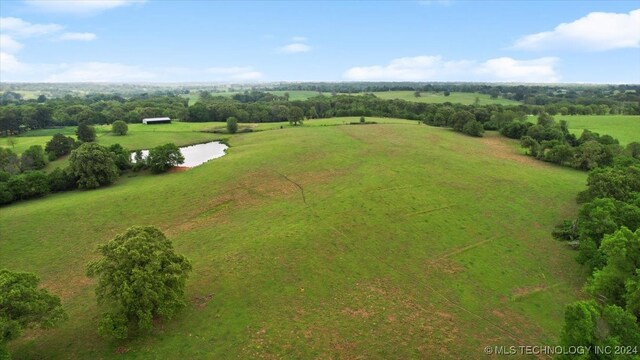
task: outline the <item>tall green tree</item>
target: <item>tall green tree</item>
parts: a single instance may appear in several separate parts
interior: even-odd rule
[[[119,170],[123,172],[131,168],[131,153],[127,149],[123,147],[119,144],[113,144],[107,149],[112,153],[114,161]]]
[[[579,301],[569,305],[565,312],[565,324],[561,332],[560,343],[565,348],[572,346],[581,346],[593,348],[597,346],[603,349],[608,346],[612,349],[616,346],[632,346],[640,344],[640,328],[634,315],[615,305],[607,305],[600,307],[594,300],[588,301]],[[597,354],[593,350],[578,358],[583,359],[637,359],[636,354],[603,356],[603,354]],[[561,355],[559,359],[576,359],[575,354],[570,355]]]
[[[83,121],[79,123],[78,128],[77,126],[76,134],[79,140],[83,142],[91,142],[95,141],[96,137],[96,132],[94,127]]]
[[[304,117],[304,112],[301,108],[296,106],[291,106],[293,107],[290,107],[288,112],[287,119],[291,125],[295,125],[302,124]]]
[[[603,145],[596,141],[591,140],[581,144],[577,149],[574,161],[574,166],[583,170],[591,170],[597,168],[612,165],[614,156],[611,149],[607,146]]]
[[[232,134],[236,133],[238,129],[238,122],[236,118],[234,117],[229,117],[226,122],[226,127],[228,132]]]
[[[0,147],[0,171],[6,172],[10,174],[17,174],[21,172],[20,165],[20,161],[18,157],[11,149]]]
[[[20,162],[22,171],[37,170],[43,169],[47,163],[47,157],[43,148],[39,145],[33,145],[26,150],[25,150],[21,156]]]
[[[467,123],[462,127],[462,132],[468,135],[478,137],[482,137],[484,132],[484,129],[482,124],[474,119],[467,121]]]
[[[457,111],[453,116],[452,122],[452,126],[455,131],[462,132],[464,127],[467,123],[471,121],[475,121],[475,117],[471,112],[464,110],[460,111]]]
[[[56,159],[62,156],[69,154],[73,149],[75,145],[75,141],[73,138],[65,136],[59,133],[53,135],[52,139],[47,142],[45,147],[45,151],[50,154],[53,154],[52,158]]]
[[[122,136],[126,135],[128,131],[128,127],[127,123],[121,120],[118,120],[112,123],[112,132],[117,135]]]
[[[106,148],[94,143],[83,143],[80,147],[72,152],[69,159],[70,163],[70,167],[72,174],[78,178],[77,184],[80,189],[92,189],[111,184],[116,180],[119,174],[118,169],[115,163],[113,154]]]
[[[184,297],[185,282],[192,267],[190,261],[185,257],[175,253],[171,242],[158,228],[133,226],[107,243],[98,247],[102,258],[87,265],[87,275],[99,279],[96,291],[98,303],[106,307],[108,311],[104,313],[99,325],[99,333],[118,338],[125,338],[139,331],[147,331],[152,329],[154,319],[158,317],[169,319],[185,306]]]
[[[39,279],[34,273],[14,272],[1,268],[0,273],[0,359],[10,359],[6,346],[8,342],[19,337],[24,329],[37,327],[44,328],[53,327],[68,317],[61,305],[60,299],[46,290],[38,288]]]
[[[173,167],[184,163],[184,157],[177,146],[173,142],[153,148],[149,152],[149,154],[146,160],[146,165],[150,168],[152,172],[157,173],[165,172]]]
[[[597,269],[593,274],[591,279],[588,283],[586,288],[595,298],[606,299],[606,303],[618,305],[624,309],[626,306],[627,290],[626,286],[629,281],[636,283],[638,282],[638,271],[640,268],[640,230],[633,232],[624,226],[613,234],[605,236],[599,249],[606,260],[606,265],[601,269]]]

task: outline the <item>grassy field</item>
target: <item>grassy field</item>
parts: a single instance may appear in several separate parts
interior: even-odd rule
[[[278,96],[284,96],[285,93],[289,93],[289,101],[302,100],[306,100],[309,98],[320,95],[317,91],[304,91],[292,90],[290,91],[268,91],[268,92]],[[189,105],[195,104],[198,100],[199,94],[197,93],[193,93],[186,95],[182,95],[189,98]],[[231,97],[239,92],[220,92],[218,93],[211,93],[212,96],[220,96]],[[324,93],[324,95],[330,95],[330,93]]]
[[[211,126],[211,123],[189,123],[173,122],[172,124],[160,125],[128,124],[129,130],[128,134],[124,136],[117,136],[111,133],[111,125],[96,125],[96,140],[100,145],[109,146],[113,144],[118,143],[130,150],[134,150],[145,149],[171,142],[175,143],[180,146],[212,140],[219,137],[219,135],[204,133],[201,130]],[[67,136],[75,137],[76,126],[67,127],[54,129],[45,129],[30,131],[17,137],[10,137],[16,142],[14,146],[10,146],[10,138],[3,138],[0,146],[10,148],[15,152],[19,154],[34,144],[44,146],[51,138],[55,133],[61,133]]]
[[[450,96],[446,96],[441,92],[422,92],[420,97],[415,97],[414,91],[389,91],[385,92],[374,92],[374,95],[382,99],[400,99],[410,101],[429,103],[442,103],[446,102],[457,103],[468,105],[474,104],[476,97],[478,97],[480,105],[495,104],[510,105],[516,105],[520,104],[519,102],[503,98],[491,99],[490,95],[478,93],[471,93],[451,92]]]
[[[515,105],[521,104],[519,102],[503,98],[493,99],[487,94],[475,93],[467,93],[453,92],[448,96],[444,96],[442,92],[435,93],[433,92],[422,92],[420,97],[416,98],[413,91],[387,91],[385,92],[374,92],[373,94],[382,99],[400,99],[408,101],[412,101],[428,103],[440,103],[449,102],[470,105],[475,103],[475,98],[479,97],[479,104],[483,105],[490,104]],[[290,93],[290,101],[299,100],[304,100],[319,95],[317,91],[299,91],[293,90],[291,91],[271,91],[269,92],[282,97],[286,93]],[[198,94],[194,93],[195,94],[183,95],[189,98],[189,105],[192,105],[198,101]],[[237,92],[223,92],[221,93],[212,93],[213,96],[233,96]],[[323,95],[329,96],[332,94],[324,92]],[[358,94],[353,95],[358,97]]]
[[[569,125],[570,131],[578,136],[586,129],[596,132],[602,135],[608,134],[619,140],[622,146],[634,141],[640,142],[640,116],[619,115],[565,116],[557,115],[555,120],[566,120]]]
[[[351,119],[334,119],[305,125],[232,136],[227,155],[185,172],[153,176],[124,177],[114,185],[100,190],[63,193],[2,208],[0,219],[0,263],[11,270],[34,271],[42,277],[44,286],[60,296],[70,317],[58,330],[32,331],[10,345],[15,359],[49,358],[54,359],[96,358],[100,359],[211,358],[480,358],[485,345],[555,344],[563,321],[564,306],[578,297],[585,277],[572,258],[576,255],[548,235],[559,219],[575,216],[574,195],[583,188],[587,174],[539,162],[517,154],[517,143],[491,134],[481,140],[408,121],[387,119],[388,124],[357,126],[311,126],[340,124]],[[174,320],[159,324],[153,334],[123,343],[98,337],[95,326],[101,310],[95,305],[94,282],[84,276],[84,264],[98,256],[95,247],[135,224],[159,226],[173,241],[177,250],[192,259],[194,271],[187,283],[188,307]],[[147,138],[165,136],[159,128]],[[131,128],[132,139],[140,128]]]
[[[105,147],[117,143],[132,151],[146,149],[167,143],[172,142],[179,146],[182,146],[214,140],[220,138],[219,134],[206,133],[202,131],[226,127],[225,123],[219,122],[203,123],[173,122],[169,124],[157,125],[129,124],[129,133],[124,136],[117,136],[111,133],[111,125],[96,125],[96,142]],[[61,128],[32,130],[16,137],[3,138],[0,142],[0,147],[11,148],[15,153],[20,154],[33,145],[40,145],[44,147],[54,134],[58,133],[76,138],[75,133],[76,129],[75,125]],[[327,126],[344,124],[359,121],[359,117],[345,117],[339,118],[306,120],[305,126]],[[276,122],[272,123],[240,124],[242,127],[247,126],[257,130],[266,130],[293,127],[287,122]],[[380,123],[395,123],[416,124],[416,121],[387,118],[371,118],[366,119]],[[11,141],[15,142],[12,147]]]

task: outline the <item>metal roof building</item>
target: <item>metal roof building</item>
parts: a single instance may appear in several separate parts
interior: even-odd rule
[[[171,123],[171,119],[168,117],[160,117],[156,118],[144,118],[142,121],[143,124],[156,124]]]

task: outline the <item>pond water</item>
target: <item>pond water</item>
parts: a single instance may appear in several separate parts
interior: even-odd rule
[[[228,147],[228,146],[218,141],[193,145],[179,148],[185,159],[184,163],[179,166],[186,167],[194,167],[202,164],[212,159],[221,157],[225,155],[225,151]],[[149,155],[149,150],[142,150],[143,157],[145,158]],[[131,161],[135,163],[135,152],[131,154]]]

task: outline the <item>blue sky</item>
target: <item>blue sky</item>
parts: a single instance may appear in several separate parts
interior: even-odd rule
[[[454,1],[332,2],[310,1],[290,2],[152,1],[113,0],[75,1],[3,0],[0,4],[0,81],[31,81],[67,82],[88,81],[121,82],[260,82],[283,81],[472,81],[517,82],[640,83],[640,1],[634,1]]]

